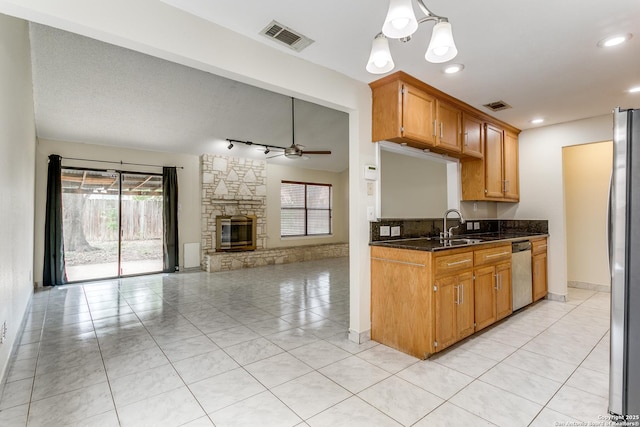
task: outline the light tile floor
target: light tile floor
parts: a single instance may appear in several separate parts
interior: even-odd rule
[[[7,426],[323,426],[545,426],[594,421],[607,413],[609,294],[570,288],[568,303],[543,300],[425,362],[370,341],[359,346],[345,339],[349,318],[348,262],[345,258],[211,274],[196,272],[131,278],[65,286],[35,293],[18,348],[11,360],[0,402],[0,425]]]

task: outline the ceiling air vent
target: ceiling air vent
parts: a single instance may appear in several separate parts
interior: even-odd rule
[[[484,108],[485,107],[495,112],[495,111],[499,111],[512,108],[510,105],[505,102],[501,100],[497,101],[486,104],[484,104]]]
[[[300,52],[315,41],[275,21],[273,21],[259,33],[266,37],[277,41],[293,50]]]

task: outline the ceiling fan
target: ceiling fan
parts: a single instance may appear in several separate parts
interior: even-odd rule
[[[330,150],[305,150],[303,145],[295,143],[295,99],[292,97],[292,142],[291,146],[287,147],[278,146],[267,144],[257,143],[250,141],[246,141],[231,139],[226,139],[229,143],[227,148],[230,149],[233,147],[233,143],[241,143],[247,145],[253,145],[265,148],[264,153],[267,154],[271,152],[271,149],[281,150],[284,152],[267,158],[267,159],[283,156],[292,159],[308,159],[307,155],[319,154],[328,155],[332,154]]]

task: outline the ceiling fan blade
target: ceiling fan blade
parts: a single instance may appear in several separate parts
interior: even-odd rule
[[[308,150],[303,150],[302,153],[305,154],[325,154],[330,155],[332,152],[328,150],[318,150],[314,151]]]
[[[278,154],[271,156],[266,157],[266,159],[270,159],[284,156],[284,153],[280,153],[282,154]]]

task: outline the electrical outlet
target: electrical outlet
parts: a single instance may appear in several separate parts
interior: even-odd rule
[[[394,237],[400,236],[400,226],[392,226],[391,229],[391,236]]]
[[[390,236],[390,226],[380,226],[380,235],[381,237],[385,237]]]
[[[474,222],[474,230],[479,230],[480,228],[480,223],[478,222]]]
[[[469,230],[473,230],[473,222],[467,221],[466,224],[466,228],[469,232]]]

